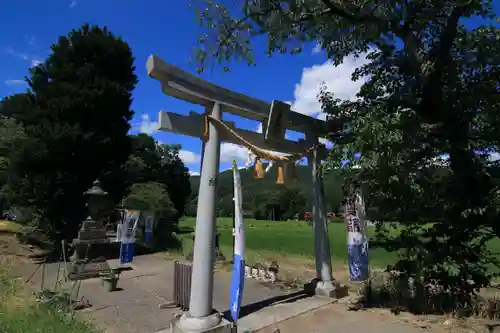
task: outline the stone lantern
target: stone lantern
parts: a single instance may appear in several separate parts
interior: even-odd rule
[[[88,197],[88,201],[87,205],[91,219],[97,223],[102,223],[102,219],[104,215],[108,201],[108,193],[103,190],[100,186],[99,180],[95,180],[91,188],[84,193]]]
[[[108,201],[107,192],[103,191],[98,180],[96,180],[91,188],[84,193],[88,198],[88,203],[89,217],[83,222],[77,238],[73,240],[74,253],[72,259],[72,266],[70,269],[69,278],[73,280],[77,280],[99,276],[99,273],[110,269],[105,256],[109,249],[110,242],[106,235],[106,231],[102,219],[104,215]]]

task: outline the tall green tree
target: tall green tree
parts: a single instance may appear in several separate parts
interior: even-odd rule
[[[142,183],[152,181],[157,181],[161,171],[161,150],[154,138],[146,134],[141,133],[136,135],[130,135],[132,150],[127,162],[128,178],[127,176],[128,186],[131,186],[136,183]]]
[[[128,160],[126,165],[128,172],[128,183],[130,187],[137,183],[156,182],[163,185],[169,196],[174,208],[173,220],[177,221],[184,213],[187,201],[191,193],[190,177],[187,169],[179,156],[180,145],[170,145],[158,144],[154,138],[146,134],[130,135],[132,142],[132,152]]]
[[[352,160],[355,153],[361,153],[359,180],[370,205],[376,205],[381,218],[401,221],[402,231],[396,239],[383,232],[385,248],[399,251],[401,259],[395,267],[405,273],[429,281],[439,281],[448,291],[464,296],[465,303],[470,292],[486,285],[492,277],[487,267],[494,259],[486,248],[487,241],[500,233],[498,202],[499,186],[491,176],[498,173],[498,162],[491,161],[490,153],[499,151],[500,118],[498,111],[500,104],[498,79],[500,63],[500,29],[491,23],[496,17],[491,1],[472,0],[408,1],[256,0],[235,1],[230,9],[217,1],[195,1],[204,32],[199,40],[201,46],[197,55],[202,69],[213,57],[222,63],[234,59],[255,63],[252,50],[255,36],[262,35],[267,39],[267,54],[300,52],[305,44],[313,41],[319,43],[335,66],[346,57],[366,55],[368,62],[353,74],[353,79],[366,78],[355,102],[341,101],[325,88],[319,97],[328,116],[332,140],[337,142],[330,158],[330,165],[338,166],[341,160]],[[484,25],[468,29],[464,23],[471,18],[481,21]]]
[[[3,212],[9,206],[7,193],[8,191],[7,185],[8,173],[10,167],[12,154],[19,149],[25,136],[24,130],[20,123],[13,118],[8,116],[11,111],[19,105],[15,102],[17,98],[23,99],[24,95],[21,94],[6,98],[0,102],[0,212]]]
[[[126,186],[126,171],[124,165],[131,151],[128,133],[133,112],[130,108],[132,101],[132,92],[137,82],[132,51],[126,42],[114,35],[105,27],[84,25],[65,36],[60,37],[57,43],[51,46],[51,53],[42,64],[31,69],[28,81],[30,90],[26,97],[28,102],[11,115],[23,125],[27,138],[22,148],[13,155],[9,176],[10,195],[13,201],[23,206],[34,206],[39,216],[38,226],[54,238],[73,238],[85,213],[85,199],[83,194],[97,177],[115,202],[122,199]]]
[[[191,187],[190,185],[188,168],[184,164],[181,159],[179,154],[181,147],[180,145],[160,145],[161,162],[162,170],[159,179],[166,185],[173,204],[178,214],[177,217],[178,218],[184,215],[186,204],[191,192]]]
[[[153,245],[157,248],[171,248],[179,245],[176,239],[172,237],[176,224],[176,219],[178,215],[170,198],[169,193],[165,185],[154,181],[133,184],[128,194],[124,199],[123,204],[125,208],[131,208],[149,212],[154,214],[155,220],[153,235]]]

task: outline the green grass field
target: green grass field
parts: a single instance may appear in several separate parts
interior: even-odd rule
[[[262,221],[251,219],[245,219],[245,244],[247,251],[253,252],[270,253],[274,253],[284,256],[299,256],[313,259],[314,255],[314,247],[312,227],[303,221]],[[332,258],[336,263],[347,263],[347,238],[345,224],[341,223],[331,223],[329,226],[329,232],[330,246]],[[230,255],[232,244],[232,218],[219,218],[217,221],[217,229],[220,234],[220,244],[225,256]],[[389,253],[382,249],[374,249],[370,251],[370,264],[380,267],[393,263],[396,257],[394,253]],[[181,230],[186,231],[193,230],[195,225],[195,218],[186,218],[180,222]],[[190,237],[190,234],[184,233],[182,238],[186,239]]]
[[[282,221],[278,222],[262,221],[251,219],[245,219],[245,243],[248,255],[275,253],[283,257],[288,256],[302,257],[314,259],[314,248],[312,227],[303,221]],[[347,263],[347,240],[345,223],[330,223],[329,228],[330,249],[333,261],[338,264],[343,264]],[[231,256],[232,242],[232,218],[219,218],[217,221],[217,229],[220,234],[220,243],[222,250],[226,256]],[[390,253],[382,249],[370,249],[369,255],[371,267],[384,267],[394,262],[397,258],[395,253]],[[180,222],[181,230],[187,231],[194,230],[195,222],[195,218],[186,218]],[[496,239],[490,242],[490,248],[493,252],[500,253],[500,239]],[[181,236],[189,242],[190,234],[185,233]],[[373,237],[373,228],[369,228],[369,233]]]

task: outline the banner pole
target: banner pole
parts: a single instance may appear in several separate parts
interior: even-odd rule
[[[232,277],[230,291],[230,313],[232,321],[231,329],[232,333],[237,331],[237,320],[238,320],[244,286],[245,271],[244,242],[244,233],[242,205],[241,180],[239,172],[235,161],[233,161],[234,193],[234,241],[233,262]]]
[[[235,197],[233,196],[232,214],[232,248],[233,252],[232,252],[234,255],[235,246],[235,242],[236,232],[235,227],[236,229],[235,216],[236,212],[235,205]]]

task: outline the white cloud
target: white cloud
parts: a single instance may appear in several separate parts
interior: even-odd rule
[[[306,69],[304,67],[300,83],[296,84],[294,94],[295,99],[292,105],[292,109],[297,112],[312,116],[318,116],[324,120],[324,114],[321,113],[321,106],[318,100],[318,94],[322,85],[325,84],[328,90],[334,93],[339,98],[345,100],[354,100],[361,86],[366,82],[366,78],[362,78],[356,81],[351,81],[351,75],[355,69],[369,62],[365,57],[354,58],[352,55],[344,59],[343,63],[336,67],[329,61],[321,65],[315,65]]]
[[[189,170],[189,174],[192,176],[198,176],[201,174],[198,172]]]
[[[263,127],[262,123],[259,123],[259,124],[256,130],[257,133],[262,133],[263,131]]]
[[[312,50],[312,54],[317,54],[321,53],[322,49],[322,47],[320,43],[319,44],[318,42]]]
[[[35,67],[41,64],[42,62],[41,60],[37,59],[32,59],[31,62],[31,67]]]
[[[323,82],[330,91],[334,92],[340,99],[354,99],[359,89],[365,81],[362,79],[355,82],[351,81],[351,76],[354,70],[368,62],[364,57],[357,58],[351,57],[347,57],[342,64],[336,67],[330,62],[304,69],[302,75],[300,83],[296,84],[294,94],[294,102],[286,102],[291,104],[293,110],[310,116],[317,116],[324,119],[324,115],[321,112],[321,106],[318,100],[318,93]],[[247,162],[249,152],[247,148],[230,143],[225,142],[221,144],[221,163],[231,163],[234,159],[239,164]],[[159,124],[155,121],[151,121],[148,115],[144,114],[141,119],[140,128],[140,132],[150,134],[159,130]],[[186,164],[199,162],[199,156],[189,151],[180,151],[181,158]],[[321,139],[321,143],[325,144],[327,147],[331,147],[332,143],[325,139]],[[255,131],[262,134],[262,125],[260,122]],[[280,153],[274,152],[277,154],[286,155]]]
[[[220,151],[220,163],[231,162],[235,159],[237,163],[246,162],[248,158],[249,150],[244,147],[229,143],[225,142],[221,144]]]
[[[179,155],[180,159],[185,163],[183,164],[190,164],[199,163],[201,159],[200,155],[197,154],[193,152],[185,150],[181,150],[179,151]]]
[[[139,131],[146,134],[151,135],[155,133],[159,130],[160,126],[158,122],[159,121],[156,121],[150,120],[149,115],[145,114],[141,115],[141,120],[139,126]]]
[[[236,145],[237,144],[223,142],[221,145],[221,160],[220,158],[221,163],[231,163],[235,159],[238,164],[247,162],[249,154],[249,150],[245,147]],[[262,133],[262,123],[259,123],[255,131],[258,133]],[[272,151],[273,154],[282,155],[289,155],[280,152],[276,152]],[[286,134],[285,138],[290,139]]]
[[[24,85],[28,83],[24,80],[16,79],[9,79],[4,81],[4,83],[8,86]]]
[[[234,159],[239,167],[239,168],[243,168],[245,163],[247,162],[249,150],[244,147],[240,146],[230,143],[222,142],[220,148],[220,163],[231,163]],[[185,164],[189,164],[200,163],[201,159],[201,156],[197,154],[190,151],[182,150],[179,152],[179,156]],[[191,171],[190,172],[191,175],[199,175],[199,172]],[[228,168],[231,169],[231,167]]]
[[[319,142],[322,144],[324,144],[327,149],[331,149],[333,147],[333,143],[330,141],[324,138],[319,138]]]
[[[255,131],[255,132],[260,133],[262,134],[263,132],[263,127],[262,123],[259,123]],[[285,139],[289,140],[293,140],[288,133],[285,132]],[[293,103],[289,102],[284,102],[291,105]]]
[[[75,7],[78,3],[78,1],[74,0],[70,3],[69,8],[71,9]]]

